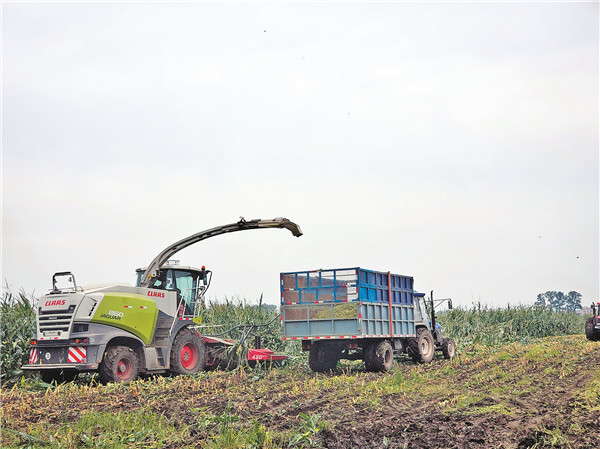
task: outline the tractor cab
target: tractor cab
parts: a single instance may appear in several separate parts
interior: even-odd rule
[[[178,308],[178,314],[181,316],[199,316],[200,307],[199,306],[210,283],[212,272],[208,270],[203,266],[199,269],[194,267],[181,265],[178,260],[168,260],[160,269],[157,276],[152,278],[148,287],[154,289],[173,291],[177,292]],[[138,268],[136,271],[137,275],[136,286],[141,286],[145,268]]]

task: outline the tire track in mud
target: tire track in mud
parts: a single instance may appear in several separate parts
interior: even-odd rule
[[[493,413],[470,413],[468,409],[463,412],[442,412],[436,399],[422,403],[414,400],[406,401],[404,395],[392,394],[385,398],[382,410],[375,412],[371,409],[360,411],[353,416],[337,420],[329,416],[328,421],[334,423],[334,429],[328,429],[321,434],[323,446],[332,449],[363,448],[432,448],[436,447],[468,449],[473,447],[515,449],[557,447],[547,443],[545,438],[553,431],[569,438],[575,448],[600,448],[600,437],[596,434],[600,424],[600,412],[574,408],[575,397],[582,387],[588,385],[600,367],[600,359],[595,352],[582,357],[580,371],[571,376],[564,376],[557,382],[544,382],[544,387],[511,399],[511,414]],[[484,400],[473,403],[472,406],[482,407],[498,405],[498,400],[487,396]],[[540,374],[540,365],[532,364],[524,374],[534,371]],[[587,428],[589,432],[578,432],[577,425]]]

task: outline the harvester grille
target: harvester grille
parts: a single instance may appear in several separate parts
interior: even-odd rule
[[[66,311],[64,312],[59,312],[54,311],[50,312],[40,312],[38,319],[39,325],[39,331],[43,333],[50,332],[54,333],[59,332],[68,332],[71,326],[73,316],[73,312]]]

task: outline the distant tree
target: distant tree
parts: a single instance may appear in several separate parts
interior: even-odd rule
[[[557,311],[564,311],[566,308],[566,297],[564,293],[562,292],[553,292],[554,294],[552,305],[553,309]]]
[[[544,307],[547,308],[551,308],[551,304],[547,301],[546,297],[546,293],[541,293],[537,295],[537,298],[534,304],[536,306]]]
[[[566,310],[572,312],[573,312],[578,309],[582,308],[581,300],[582,296],[581,294],[575,291],[570,291],[566,296]]]
[[[534,305],[550,308],[556,311],[564,311],[573,312],[576,310],[581,308],[581,294],[575,291],[572,291],[567,294],[556,291],[547,291],[547,292],[538,294]]]

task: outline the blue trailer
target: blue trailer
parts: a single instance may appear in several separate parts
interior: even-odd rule
[[[282,325],[282,339],[287,340],[302,340],[302,350],[309,351],[309,364],[312,370],[318,372],[334,369],[340,359],[363,360],[368,371],[387,371],[392,367],[394,354],[408,353],[417,363],[431,362],[435,350],[441,350],[446,358],[454,357],[454,341],[443,337],[441,327],[435,321],[435,306],[447,300],[451,309],[451,299],[433,301],[433,291],[429,299],[431,315],[428,315],[425,305],[425,295],[414,290],[413,277],[355,267],[351,268],[288,272],[280,274]]]

